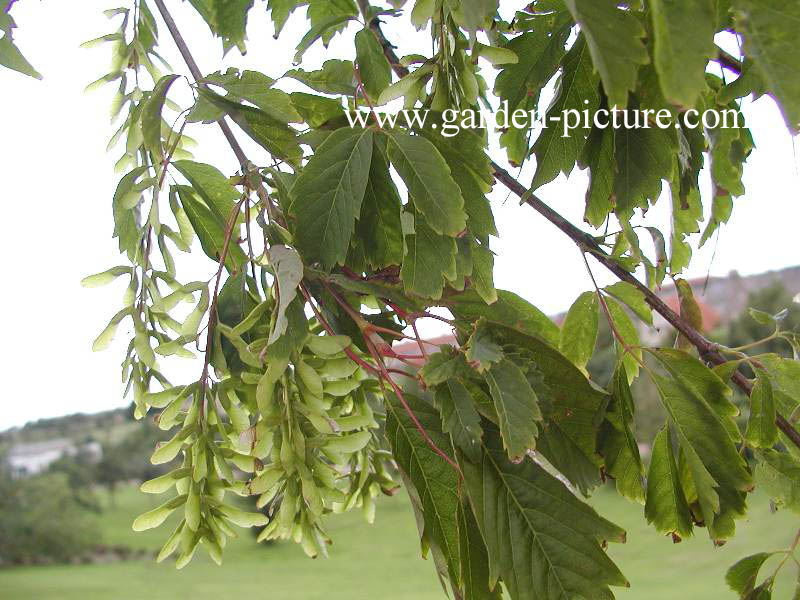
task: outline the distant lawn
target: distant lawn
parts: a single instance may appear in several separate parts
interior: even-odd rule
[[[209,599],[346,600],[440,600],[444,598],[430,562],[420,561],[415,523],[403,493],[394,498],[380,501],[375,525],[367,527],[358,512],[329,518],[328,529],[334,540],[330,560],[308,560],[293,543],[257,546],[249,532],[243,531],[241,537],[227,547],[224,567],[215,566],[200,547],[193,563],[177,573],[170,564],[157,565],[151,559],[103,565],[11,568],[0,570],[0,598],[19,600],[204,600]],[[629,541],[624,545],[610,545],[610,552],[632,584],[631,590],[617,590],[619,598],[655,600],[698,600],[736,598],[724,585],[723,576],[727,567],[745,554],[789,545],[800,522],[789,513],[770,514],[767,500],[757,495],[751,499],[751,519],[737,523],[738,539],[715,550],[701,529],[696,538],[675,545],[646,526],[640,507],[621,500],[611,490],[603,490],[591,501],[603,515],[627,529]],[[129,528],[132,518],[159,500],[139,493],[131,487],[119,491],[116,506],[107,508],[102,517],[105,544],[122,544],[137,548],[157,549],[169,531],[165,529],[136,534]],[[773,597],[788,598],[795,573],[788,567]]]

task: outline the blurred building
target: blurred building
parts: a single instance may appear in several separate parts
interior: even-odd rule
[[[91,441],[81,444],[69,439],[62,438],[38,442],[17,443],[11,446],[5,458],[13,473],[17,476],[35,475],[45,470],[54,462],[65,456],[76,457],[79,453],[85,456],[92,462],[98,462],[102,457],[102,445],[96,441]]]

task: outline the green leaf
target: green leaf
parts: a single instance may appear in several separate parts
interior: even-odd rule
[[[461,127],[456,131],[450,130],[448,135],[441,134],[445,123],[438,113],[430,112],[421,133],[437,148],[445,160],[452,176],[461,190],[464,200],[464,209],[468,217],[468,229],[480,239],[490,235],[498,236],[487,194],[491,190],[494,183],[493,169],[486,151],[487,141],[485,137],[466,127]]]
[[[404,288],[406,291],[422,297],[436,299],[441,298],[446,278],[451,280],[456,278],[456,260],[457,246],[454,238],[438,234],[421,218],[416,218],[415,233],[406,236],[406,251],[400,273]]]
[[[654,63],[665,98],[672,104],[688,108],[694,106],[700,93],[706,89],[705,74],[708,59],[716,55],[717,50],[713,40],[716,30],[716,12],[713,0],[654,0],[649,4],[654,33]]]
[[[263,110],[237,103],[217,94],[206,88],[200,88],[199,93],[227,114],[247,135],[271,154],[275,158],[295,164],[299,163],[303,155],[296,131],[287,124],[285,119],[278,119]],[[282,96],[284,107],[282,112],[291,111],[292,107],[289,105],[288,98]]]
[[[241,195],[227,178],[217,169],[210,165],[187,160],[180,160],[172,163],[175,168],[186,178],[204,201],[206,205],[216,216],[220,226],[224,227],[229,221],[234,207]]]
[[[569,309],[562,328],[559,349],[566,357],[578,367],[585,371],[586,365],[593,354],[597,339],[599,323],[598,312],[597,294],[593,292],[583,292]]]
[[[614,200],[613,195],[616,166],[614,160],[614,128],[601,129],[597,128],[592,130],[584,147],[583,154],[580,160],[582,164],[589,168],[589,182],[586,194],[586,207],[583,219],[595,227],[602,226],[610,212],[614,209]]]
[[[645,518],[661,533],[670,533],[679,538],[689,537],[692,533],[692,521],[689,507],[680,480],[669,428],[665,426],[658,434],[653,445],[647,479],[647,494],[645,508]]]
[[[192,189],[185,186],[177,186],[178,193],[184,210],[193,228],[199,239],[204,252],[214,261],[219,261],[224,244],[225,232],[216,215],[194,196]],[[237,271],[247,262],[247,257],[239,246],[232,240],[229,246],[225,262],[226,267],[230,272]]]
[[[37,79],[42,79],[42,75],[38,73],[22,54],[13,42],[10,34],[7,32],[5,36],[0,39],[0,65]]]
[[[323,42],[326,46],[325,38],[327,34],[331,34],[339,30],[340,26],[356,18],[354,15],[342,14],[338,14],[329,16],[313,24],[298,44],[294,58],[294,63],[300,63],[305,52],[319,39],[323,37]]]
[[[644,472],[637,442],[633,434],[633,402],[626,372],[623,366],[615,371],[612,381],[612,398],[606,412],[606,423],[602,429],[599,444],[599,451],[605,459],[605,468],[607,473],[616,479],[616,488],[621,495],[635,502],[644,503],[645,497],[642,476]]]
[[[709,368],[681,351],[663,349],[650,352],[672,377],[652,376],[688,461],[706,524],[713,539],[725,539],[733,534],[731,517],[745,513],[745,493],[752,488],[752,481],[744,460],[738,453],[727,422],[733,422],[731,413],[736,411],[728,397],[729,389]]]
[[[460,520],[459,524],[460,542],[461,574],[463,585],[463,598],[470,600],[502,600],[502,591],[499,585],[491,586],[489,571],[489,559],[486,547],[473,513],[469,505],[464,501],[459,512]]]
[[[589,51],[583,35],[576,42],[562,61],[563,72],[559,80],[556,99],[548,110],[545,120],[546,125],[532,147],[532,153],[536,156],[537,166],[531,187],[532,191],[552,181],[562,172],[568,175],[572,172],[589,135],[591,128],[578,127],[564,135],[567,119],[574,118],[577,110],[578,123],[583,122],[582,112],[587,109],[591,115],[600,107],[600,97],[598,79],[593,70]],[[555,114],[557,121],[549,121]]]
[[[253,0],[212,0],[215,16],[215,33],[222,38],[226,45],[226,48],[236,46],[244,55],[245,49],[244,43],[246,36],[247,16],[248,12],[253,5]]]
[[[307,0],[268,0],[268,7],[274,27],[274,36],[277,40],[290,14],[298,7],[306,4]]]
[[[300,92],[294,92],[290,95],[293,106],[307,124],[313,128],[317,128],[334,119],[343,115],[344,112],[340,101],[322,96]]]
[[[297,246],[308,262],[320,261],[327,271],[337,264],[344,264],[357,219],[360,213],[368,182],[373,150],[373,130],[339,128],[327,138],[304,168],[291,189],[292,201],[289,211],[295,222],[294,234]]]
[[[439,351],[431,355],[424,365],[420,370],[419,375],[428,387],[434,387],[446,382],[451,379],[469,373],[469,368],[466,362],[463,354],[451,346],[442,346]]]
[[[744,32],[744,50],[747,56],[753,59],[755,68],[765,83],[767,89],[777,100],[789,129],[796,133],[800,128],[800,70],[795,62],[786,58],[793,56],[796,48],[798,22],[800,22],[800,5],[793,0],[735,0],[733,4],[737,27],[737,31]]]
[[[631,381],[638,376],[642,356],[641,343],[637,329],[628,315],[616,301],[607,297],[604,300],[612,321],[615,332],[614,339],[615,348],[623,363]]]
[[[776,407],[771,382],[764,371],[756,370],[757,378],[750,395],[750,414],[745,435],[745,439],[751,447],[768,449],[775,445],[779,438],[776,423]]]
[[[653,325],[652,310],[646,301],[644,293],[635,286],[623,281],[605,287],[603,290],[623,303],[635,313],[641,320],[650,325]]]
[[[277,307],[274,327],[270,334],[268,344],[272,344],[285,333],[289,324],[286,314],[287,308],[297,295],[297,288],[303,277],[303,263],[298,253],[294,249],[279,245],[270,247],[269,252],[270,263],[273,269],[277,286]]]
[[[502,101],[508,101],[508,108],[511,112],[521,106],[535,105],[541,91],[556,71],[565,52],[565,45],[569,30],[569,24],[562,19],[557,30],[550,36],[527,32],[510,40],[504,47],[518,56],[520,60],[515,64],[505,66],[495,79],[494,92]],[[526,102],[528,98],[532,98],[532,103]]]
[[[408,188],[409,194],[417,210],[424,215],[428,226],[436,233],[454,237],[461,233],[466,227],[466,215],[463,209],[464,203],[460,189],[452,177],[447,163],[433,144],[424,137],[393,131],[389,137],[388,150],[389,158]]]
[[[800,461],[790,454],[769,449],[756,452],[758,460],[755,470],[755,484],[762,489],[777,503],[791,510],[796,513],[800,513]]]
[[[599,73],[611,107],[626,108],[629,91],[635,90],[638,67],[649,62],[648,53],[642,40],[645,36],[645,29],[633,12],[619,8],[616,0],[565,0],[566,5],[579,25],[587,41],[595,69]]]
[[[441,414],[443,432],[451,434],[454,446],[464,453],[470,460],[479,460],[480,452],[480,443],[483,433],[480,422],[480,417],[469,391],[460,379],[452,377],[444,384],[436,387],[435,400]]]
[[[285,76],[295,79],[318,92],[329,94],[338,94],[350,96],[354,95],[356,88],[354,65],[351,61],[331,59],[324,62],[321,69],[311,72],[300,69],[293,69],[287,72]]]
[[[238,100],[243,99],[251,102],[275,120],[283,123],[303,121],[300,115],[295,109],[290,95],[281,90],[269,88],[275,80],[259,72],[244,69],[238,77],[234,74],[225,74],[219,77],[209,76],[205,78],[206,82],[223,87],[230,94],[230,98]]]
[[[608,585],[627,585],[627,581],[601,548],[601,541],[623,542],[625,538],[624,531],[601,517],[590,507],[582,502],[558,480],[531,459],[526,459],[518,464],[509,462],[496,431],[486,431],[484,452],[479,463],[460,460],[471,506],[488,551],[490,568],[490,582],[495,583],[500,576],[511,597],[517,600],[535,600],[542,597],[566,600],[570,598],[612,598]]]
[[[372,30],[364,28],[355,35],[356,59],[360,76],[366,92],[372,100],[377,100],[383,90],[391,84],[392,73],[391,68],[384,54],[381,46]]]
[[[458,496],[459,476],[455,469],[430,447],[396,396],[389,393],[386,404],[387,410],[386,433],[392,448],[393,456],[418,495],[424,520],[423,536],[431,543],[436,545],[446,558],[451,577],[457,579],[460,559],[458,525],[458,512],[460,501]],[[406,393],[405,400],[433,443],[444,452],[450,455],[452,451],[448,438],[441,432],[440,417],[430,405]]]
[[[387,159],[379,144],[374,144],[369,176],[358,222],[356,226],[356,234],[363,243],[366,260],[375,270],[401,264],[403,260],[403,238],[401,220],[402,205],[400,197],[390,174]]]
[[[489,369],[493,363],[499,362],[503,357],[502,348],[492,340],[487,323],[486,319],[479,319],[474,325],[473,331],[466,344],[466,358],[478,372],[482,373]]]
[[[542,418],[536,394],[520,368],[509,360],[503,359],[489,369],[485,376],[499,419],[499,424],[504,446],[512,461],[519,461],[526,456],[527,451],[535,448],[538,431],[537,424]]]
[[[166,75],[159,80],[151,94],[145,103],[142,112],[141,120],[142,134],[145,147],[152,155],[154,164],[159,165],[163,161],[164,155],[162,144],[162,111],[169,88],[180,77],[176,75]]]
[[[616,212],[621,215],[630,215],[636,207],[646,208],[659,197],[662,187],[662,180],[669,179],[672,172],[674,155],[672,133],[658,128],[631,128],[621,127],[615,130],[614,138],[617,172],[614,181],[614,192],[616,196]]]
[[[507,326],[524,334],[532,336],[538,336],[556,348],[560,339],[560,331],[557,325],[546,315],[536,307],[512,292],[504,290],[497,290],[498,301],[489,306],[477,293],[470,291],[447,298],[445,303],[457,318],[467,321],[476,321],[479,317],[484,317],[491,322]]]
[[[761,552],[741,559],[728,569],[725,576],[725,579],[728,586],[743,597],[752,598],[748,594],[754,590],[759,571],[763,565],[774,553]]]

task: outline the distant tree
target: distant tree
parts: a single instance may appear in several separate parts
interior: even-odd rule
[[[98,543],[100,535],[95,516],[78,501],[65,473],[52,473],[21,479],[12,479],[7,469],[1,468],[0,473],[0,563],[65,562],[80,557]]]

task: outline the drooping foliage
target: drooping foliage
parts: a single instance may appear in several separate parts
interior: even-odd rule
[[[583,501],[608,477],[655,529],[677,540],[704,528],[717,545],[732,537],[755,485],[791,511],[800,507],[800,436],[793,424],[800,412],[800,363],[774,354],[759,355],[712,344],[699,334],[701,314],[688,286],[679,280],[680,314],[661,303],[652,291],[687,268],[704,213],[711,212],[699,242],[704,244],[730,217],[753,142],[738,99],[768,94],[777,102],[791,133],[800,128],[800,75],[793,58],[800,11],[795,0],[536,0],[527,4],[491,0],[396,0],[374,7],[365,0],[189,0],[226,52],[247,50],[247,21],[271,18],[277,38],[289,18],[308,19],[290,72],[200,72],[166,0],[134,0],[107,13],[115,28],[89,44],[111,47],[113,69],[96,83],[118,85],[112,113],[119,125],[109,147],[123,151],[116,167],[123,174],[111,199],[114,233],[126,263],[83,280],[89,287],[125,277],[129,282],[121,307],[94,344],[105,349],[123,321],[133,329],[121,372],[139,419],[150,418],[173,436],[154,450],[153,464],[182,460],[181,467],[142,485],[143,492],[167,495],[162,505],[135,519],[134,530],[158,527],[176,510],[182,516],[157,559],[175,554],[180,568],[202,544],[217,563],[236,527],[265,526],[259,539],[294,539],[310,557],[326,554],[325,516],[358,507],[372,520],[378,495],[405,486],[415,511],[423,550],[431,555],[441,581],[460,599],[609,598],[628,582],[606,553],[606,542],[625,542],[625,533]],[[487,193],[500,184],[540,213],[621,281],[580,295],[560,325],[511,291],[494,289],[492,239],[498,235]],[[567,221],[535,196],[535,189],[577,169],[588,170],[585,222],[607,233],[593,236]],[[630,385],[639,377],[651,378],[668,417],[645,464],[632,431],[637,402]],[[241,166],[236,174],[193,160],[189,131],[219,126]],[[769,552],[742,559],[728,574],[728,584],[745,598],[769,597],[773,579],[757,580]],[[602,319],[611,327],[618,358],[605,390],[587,374]],[[0,14],[0,65],[38,76],[14,45],[10,4]],[[643,348],[639,329],[652,323],[655,310],[680,332],[676,348]],[[353,53],[310,69],[303,59],[309,47],[351,36]],[[456,342],[435,348],[418,336],[416,321],[434,318],[447,322]],[[206,254],[210,280],[186,282],[179,271],[180,253]],[[468,121],[470,110],[524,111],[509,124],[481,128]],[[672,215],[671,232],[648,225],[644,214],[665,191]],[[782,314],[754,313],[756,320],[776,327],[771,337],[800,352],[797,335],[781,328]],[[409,26],[431,33],[431,48],[404,48],[392,31]],[[606,128],[590,115],[644,110],[644,122]],[[506,159],[513,165],[535,161],[532,184],[523,186],[496,163]],[[177,44],[190,76],[162,61],[158,44]],[[169,372],[178,359],[196,360],[197,377],[174,383]],[[748,423],[738,424],[733,386],[750,395]],[[255,496],[269,514],[243,512],[229,495]],[[408,337],[418,342],[420,357],[398,355],[391,342]],[[694,128],[685,116],[726,113],[732,123],[705,120]],[[392,119],[401,105],[425,115],[425,120]],[[260,151],[246,156],[236,139],[244,134],[258,144]],[[716,46],[719,40],[741,40],[739,57]],[[179,85],[193,92],[190,106],[173,101]],[[711,196],[700,192],[699,173],[711,172]],[[418,358],[426,363],[416,374],[397,368]],[[567,136],[558,123],[583,112]],[[652,240],[655,253],[646,252],[640,233]],[[669,128],[656,126],[656,114],[671,120]],[[494,140],[503,152],[488,156]]]

